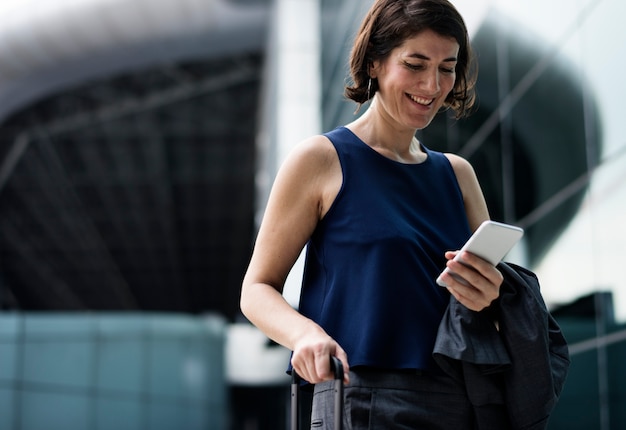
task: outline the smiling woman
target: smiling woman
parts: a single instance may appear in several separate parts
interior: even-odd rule
[[[413,133],[428,126],[434,117],[445,104],[455,84],[457,59],[459,44],[452,38],[441,36],[431,30],[425,30],[407,39],[403,44],[393,49],[385,61],[375,60],[369,69],[369,78],[377,82],[378,93],[366,115],[374,112],[387,117],[390,122],[395,123],[394,128],[406,127]],[[408,98],[412,103],[406,106]]]
[[[372,101],[359,118],[329,132],[306,139],[295,147],[277,173],[242,287],[241,306],[243,313],[269,337],[293,351],[291,365],[298,375],[315,385],[312,420],[325,429],[331,420],[332,373],[329,368],[329,355],[340,359],[345,370],[346,415],[353,429],[382,428],[475,428],[476,411],[462,383],[440,370],[433,358],[433,348],[450,300],[488,319],[487,329],[496,330],[490,316],[499,314],[498,300],[504,275],[492,264],[468,253],[463,265],[451,260],[470,235],[489,215],[480,185],[469,162],[459,156],[433,151],[415,138],[416,131],[427,127],[442,108],[451,109],[458,118],[465,116],[474,103],[475,66],[464,21],[452,4],[445,0],[376,0],[358,30],[350,59],[350,82],[344,94],[360,106]],[[305,245],[307,249],[299,309],[295,311],[282,295],[285,279]],[[499,402],[481,420],[495,428],[509,428],[506,404]],[[446,279],[447,288],[438,287],[434,281],[445,266],[468,282]]]
[[[424,30],[430,30],[440,36],[453,39],[458,43],[458,54],[451,56],[448,60],[456,62],[455,69],[457,76],[453,92],[446,95],[446,101],[455,111],[458,117],[464,116],[474,103],[475,95],[473,91],[476,80],[476,64],[473,57],[468,33],[462,17],[458,14],[439,20],[436,13],[430,15],[424,11],[428,8],[405,2],[375,2],[362,23],[361,28],[354,43],[350,60],[350,70],[353,83],[345,88],[345,95],[350,99],[361,104],[367,102],[374,94],[377,89],[378,82],[370,79],[369,68],[374,62],[387,57],[391,51]],[[371,30],[373,25],[379,25],[375,32]],[[406,16],[413,16],[414,20],[406,20]],[[439,6],[435,3],[432,10],[436,10]],[[418,58],[420,53],[414,53]]]

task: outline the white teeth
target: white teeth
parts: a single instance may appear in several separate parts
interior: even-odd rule
[[[423,105],[427,106],[431,104],[432,103],[434,99],[427,99],[411,95],[409,95],[412,100],[417,103]]]

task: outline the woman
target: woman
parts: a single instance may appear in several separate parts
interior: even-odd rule
[[[503,275],[492,265],[471,254],[463,255],[464,266],[451,259],[480,223],[490,218],[483,195],[471,165],[459,156],[431,151],[414,137],[417,130],[427,127],[439,110],[452,109],[458,118],[466,114],[474,100],[473,62],[466,26],[456,9],[446,0],[376,0],[359,29],[350,58],[352,84],[346,88],[346,96],[359,104],[371,103],[359,119],[324,135],[311,137],[295,147],[278,172],[242,288],[241,307],[245,316],[269,337],[293,351],[291,364],[302,378],[316,385],[311,423],[318,429],[333,421],[327,418],[330,372],[328,355],[339,357],[347,374],[345,428],[471,428],[472,414],[463,387],[439,371],[431,356],[439,322],[452,295],[474,312],[486,309],[498,297]],[[299,253],[308,244],[300,307],[296,311],[281,297],[282,286]],[[466,286],[448,274],[443,276],[448,288],[437,287],[435,280],[445,266],[470,283]]]

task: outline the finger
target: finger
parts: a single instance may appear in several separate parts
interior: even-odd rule
[[[480,311],[491,305],[493,301],[498,295],[497,291],[488,290],[487,292],[471,285],[464,285],[453,278],[448,284],[448,289],[455,298],[467,308],[476,311]]]
[[[321,381],[329,380],[333,378],[333,373],[331,369],[330,354],[326,352],[320,352],[315,354],[315,374],[317,378]]]
[[[347,355],[343,349],[341,347],[337,346],[335,353],[335,357],[336,357],[342,362],[344,373],[344,384],[348,385],[350,381],[349,374],[350,369],[349,368],[348,360]]]
[[[450,292],[456,299],[460,303],[470,310],[478,312],[484,308],[477,304],[472,300],[461,294],[459,289],[456,289],[452,287],[447,287]]]
[[[307,367],[305,366],[303,361],[299,359],[299,357],[295,354],[294,354],[291,359],[291,363],[293,370],[297,373],[299,377],[306,381],[310,383],[312,382],[310,376],[309,372],[307,371]]]
[[[467,265],[465,262],[457,258],[456,260],[449,260],[446,264],[450,277],[454,279],[457,283],[463,284],[463,280],[464,281],[469,284],[473,284],[480,281],[479,277],[480,277],[479,273],[471,266]],[[461,278],[460,280],[457,278]]]
[[[471,286],[487,296],[497,295],[499,287],[498,276],[501,275],[494,266],[479,258],[468,253],[463,253],[461,261],[457,260],[448,261],[447,266],[450,271],[455,275],[461,278]]]
[[[460,251],[446,251],[444,255],[446,259],[450,260],[454,258],[459,252]]]
[[[315,359],[314,355],[309,355],[302,352],[294,352],[291,361],[293,368],[301,378],[312,384],[320,383],[323,380],[318,377],[316,369]]]
[[[499,295],[499,287],[493,284],[474,269],[463,265],[457,262],[450,262],[450,270],[454,272],[454,276],[450,273],[445,274],[444,281],[448,287],[448,289],[458,301],[468,308],[475,311],[479,311],[489,306]]]
[[[487,261],[473,254],[468,252],[464,252],[461,257],[464,264],[471,267],[478,273],[488,280],[491,283],[499,287],[503,281],[503,277],[500,271],[493,265]]]
[[[449,292],[462,304],[469,309],[476,311],[480,311],[489,306],[497,294],[487,294],[483,291],[471,285],[462,284],[453,277],[448,286]]]

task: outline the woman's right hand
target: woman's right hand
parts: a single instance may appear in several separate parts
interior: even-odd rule
[[[346,353],[336,341],[322,331],[304,336],[296,343],[291,362],[294,369],[301,378],[313,384],[333,379],[334,375],[330,363],[330,356],[335,356],[342,362],[344,370],[344,383],[349,385],[349,367]]]

